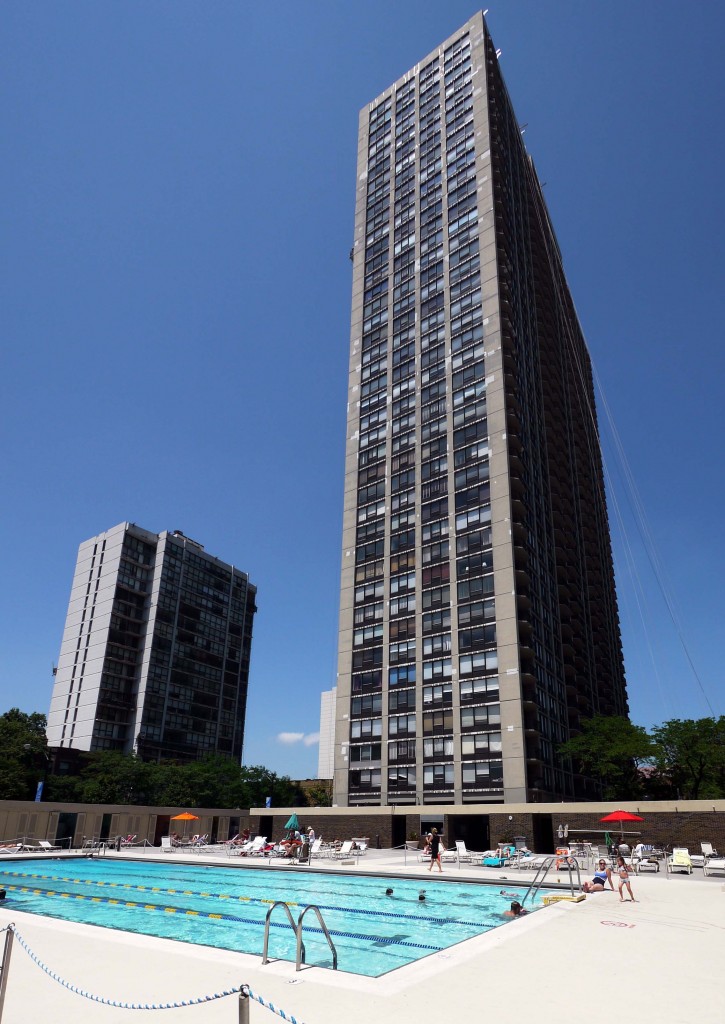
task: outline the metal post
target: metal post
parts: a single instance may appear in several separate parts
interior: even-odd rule
[[[14,935],[13,926],[9,925],[6,932],[2,963],[0,970],[0,1021],[2,1021],[4,1002],[6,990],[12,949]]]
[[[249,1024],[249,994],[246,986],[242,985],[240,988],[239,997],[239,1009],[238,1024]]]

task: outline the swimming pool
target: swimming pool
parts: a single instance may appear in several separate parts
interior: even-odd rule
[[[375,978],[499,926],[515,892],[520,900],[526,889],[507,888],[505,897],[495,886],[425,880],[424,901],[418,899],[423,885],[417,880],[299,871],[236,869],[178,863],[148,863],[75,858],[14,861],[0,865],[0,885],[8,890],[4,908],[257,955],[262,955],[265,918],[271,904],[280,899],[287,903],[295,921],[307,905],[318,905],[337,951],[339,970]],[[295,935],[281,907],[271,917],[269,958],[295,961]],[[306,914],[303,933],[307,965],[332,967],[332,954],[313,913]]]

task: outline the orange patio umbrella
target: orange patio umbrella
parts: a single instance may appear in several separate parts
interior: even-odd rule
[[[184,837],[186,834],[187,822],[194,820],[199,820],[198,816],[195,815],[189,812],[184,812],[171,818],[172,821],[184,821]]]

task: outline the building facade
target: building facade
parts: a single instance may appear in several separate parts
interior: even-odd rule
[[[48,719],[48,745],[90,751],[114,750],[137,753],[146,760],[173,759],[186,762],[214,752],[241,761],[256,591],[245,573],[206,553],[201,545],[177,531],[155,534],[127,522],[80,545]]]
[[[626,715],[628,709],[590,359],[566,282],[561,257],[532,161],[525,149],[483,15],[479,14],[360,112],[357,180],[335,751],[335,802],[340,805],[431,803],[527,802],[597,797],[597,782],[577,775],[556,750],[595,713]]]

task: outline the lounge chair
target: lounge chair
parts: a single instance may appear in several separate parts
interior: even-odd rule
[[[701,850],[706,859],[710,857],[718,857],[718,851],[714,849],[711,843],[707,842],[701,842]]]
[[[692,872],[693,865],[688,848],[679,848],[675,847],[670,857],[667,861],[667,870],[671,873],[675,871],[684,871],[690,875]]]
[[[3,844],[0,848],[0,854],[14,854],[22,851],[24,848],[22,843],[17,843],[13,844]]]
[[[511,859],[508,854],[504,854],[501,849],[485,851],[481,854],[481,862],[483,866],[489,867],[500,868],[508,864]]]
[[[317,838],[312,844],[310,848],[309,855],[309,860],[311,860],[313,856],[318,857],[323,856],[322,852],[322,838]]]
[[[725,874],[725,857],[717,855],[715,850],[713,856],[706,856],[703,868],[703,874],[706,876],[710,874],[723,873]]]
[[[472,862],[473,853],[467,849],[465,841],[455,841],[455,856],[458,862]]]
[[[39,846],[43,851],[47,852],[56,851],[61,849],[61,847],[52,844],[48,841],[39,840]]]
[[[161,837],[161,848],[162,852],[167,853],[174,853],[176,848],[171,837],[169,836]]]
[[[238,851],[240,856],[255,856],[260,854],[263,848],[267,843],[267,836],[257,836],[242,846]]]
[[[507,866],[510,868],[514,868],[522,870],[537,870],[548,862],[554,855],[537,855],[529,852],[525,853],[519,851]]]
[[[354,854],[353,847],[354,845],[352,840],[342,842],[342,846],[334,852],[335,859],[339,859],[349,857]]]

